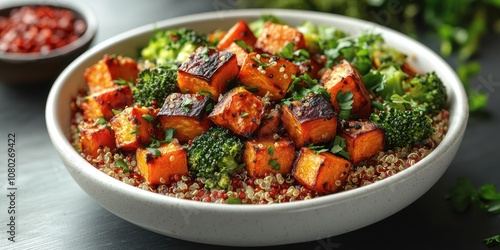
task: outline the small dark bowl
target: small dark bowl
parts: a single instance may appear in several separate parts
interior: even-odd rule
[[[16,85],[51,84],[62,71],[65,68],[75,59],[89,48],[96,34],[97,28],[97,20],[92,10],[82,1],[42,1],[30,0],[28,1],[18,1],[0,2],[0,16],[8,17],[10,13],[13,9],[25,6],[48,6],[58,8],[68,9],[75,13],[75,18],[83,20],[86,25],[86,31],[76,40],[64,46],[51,50],[47,54],[42,54],[37,52],[27,53],[16,53],[0,52],[0,83]]]

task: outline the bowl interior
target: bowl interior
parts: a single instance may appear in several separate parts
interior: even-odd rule
[[[84,190],[104,207],[116,215],[142,227],[173,237],[199,242],[216,244],[253,246],[258,245],[272,245],[315,240],[351,231],[378,221],[398,211],[413,202],[430,188],[440,177],[447,168],[458,148],[465,129],[468,115],[465,93],[454,71],[436,54],[418,42],[404,35],[372,23],[335,15],[304,11],[272,10],[260,10],[256,9],[206,13],[171,19],[140,27],[107,40],[89,50],[74,61],[62,72],[52,88],[48,99],[46,113],[48,131],[53,143],[72,176]],[[186,27],[205,32],[209,32],[219,28],[227,29],[240,20],[252,21],[258,18],[262,14],[272,13],[293,26],[307,19],[317,24],[331,25],[354,34],[367,30],[382,34],[388,44],[408,54],[415,55],[412,64],[421,71],[436,71],[446,84],[450,102],[450,121],[449,130],[442,143],[431,154],[415,165],[391,177],[367,186],[310,200],[280,204],[239,206],[219,204],[210,204],[177,199],[154,194],[122,183],[100,172],[82,158],[72,147],[69,142],[70,132],[70,100],[77,92],[84,87],[83,74],[86,68],[94,64],[105,54],[121,54],[135,57],[139,48],[146,45],[154,30],[178,27]],[[215,232],[211,229],[215,226],[222,225]],[[122,209],[121,204],[126,204],[127,209]],[[134,208],[143,212],[133,213]],[[168,218],[163,221],[154,218]],[[226,226],[230,224],[247,226]],[[189,214],[188,222],[185,214]]]

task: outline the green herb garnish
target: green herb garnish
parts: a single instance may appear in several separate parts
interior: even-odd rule
[[[123,173],[129,173],[130,170],[128,165],[122,158],[118,158],[115,162],[116,166],[121,168],[123,169]]]
[[[334,154],[341,156],[349,160],[350,158],[349,152],[345,151],[346,145],[345,138],[344,138],[340,136],[336,136],[333,142],[333,146],[330,151]]]
[[[148,114],[143,114],[142,117],[143,118],[148,121],[148,123],[152,124],[154,120],[154,117]]]
[[[280,164],[274,159],[270,159],[272,160],[269,160],[268,164],[273,167],[274,170],[279,170],[280,168]]]

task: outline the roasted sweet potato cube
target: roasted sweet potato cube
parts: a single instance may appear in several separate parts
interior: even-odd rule
[[[277,105],[271,108],[267,107],[263,117],[260,125],[254,133],[258,139],[259,138],[272,137],[277,134],[277,135],[281,134],[282,130],[281,121],[281,115],[280,111],[281,107]]]
[[[212,123],[207,117],[207,109],[210,110],[213,106],[213,102],[209,97],[198,94],[189,94],[171,93],[166,99],[164,104],[160,110],[157,116],[163,130],[170,128],[174,129],[176,132],[174,136],[176,138],[182,143],[193,139],[211,127]]]
[[[380,152],[383,151],[385,146],[384,141],[384,130],[369,120],[358,120],[356,121],[343,121],[340,125],[339,136],[345,138],[346,144],[346,150],[349,154],[352,163],[355,164],[368,159]]]
[[[241,46],[235,43],[233,43],[230,45],[225,50],[234,54],[235,54],[237,59],[238,67],[240,67],[242,66],[244,62],[246,57],[247,57],[248,53],[244,48],[240,47]]]
[[[300,150],[293,166],[292,173],[293,177],[301,184],[310,189],[322,193],[332,193],[338,191],[344,184],[351,167],[351,162],[344,158],[332,154],[328,152],[316,153],[312,150],[303,146]]]
[[[128,151],[134,151],[138,148],[152,142],[151,138],[156,134],[155,127],[156,129],[155,121],[156,111],[151,108],[137,107],[128,107],[111,119],[110,122],[111,127],[115,133],[115,139],[117,148]]]
[[[116,149],[115,138],[113,130],[106,124],[96,124],[89,122],[83,122],[79,127],[80,134],[79,143],[81,151],[86,155],[95,158],[99,155],[99,149],[103,150],[106,146],[111,152]]]
[[[336,99],[339,92],[345,93],[349,90],[353,95],[353,100],[351,114],[357,116],[358,119],[367,119],[372,111],[370,94],[363,81],[362,77],[356,68],[347,61],[343,59],[341,62],[333,67],[331,71],[322,75],[321,81],[320,81],[331,96],[331,100],[336,112],[339,112],[340,107]]]
[[[236,56],[228,51],[220,51],[201,46],[178,68],[178,85],[181,92],[195,94],[201,91],[207,91],[211,93],[215,100],[218,100],[219,95],[226,92],[228,83],[237,77],[239,70]]]
[[[234,41],[239,40],[244,42],[247,46],[251,46],[253,47],[257,39],[245,21],[239,21],[234,25],[230,28],[223,38],[218,42],[217,48],[218,50],[222,50],[228,48]]]
[[[134,82],[138,75],[139,71],[138,67],[137,62],[132,59],[128,57],[118,56],[111,56],[106,54],[102,59],[92,66],[87,69],[84,74],[84,78],[90,93],[95,93],[100,91],[112,87],[116,85],[114,81],[120,79],[127,81]]]
[[[242,87],[236,87],[228,92],[214,107],[208,118],[218,125],[227,128],[235,133],[245,137],[250,138],[261,122],[265,109],[265,105],[263,101],[249,91]]]
[[[312,144],[319,144],[327,142],[333,139],[337,132],[337,116],[330,102],[321,95],[312,95],[314,96],[309,96],[299,101],[294,101],[287,105],[282,105],[282,120],[284,128],[295,143],[296,147],[299,148]]]
[[[248,174],[253,177],[264,177],[270,173],[276,174],[279,173],[283,175],[289,173],[292,167],[294,159],[295,149],[294,142],[287,138],[283,138],[276,140],[270,138],[268,139],[264,139],[250,140],[246,141],[244,150],[243,159],[246,164],[246,169]]]
[[[177,140],[171,141],[173,142],[162,144],[160,147],[153,149],[138,148],[136,152],[137,167],[143,178],[151,185],[170,184],[176,175],[181,176],[188,175],[187,155],[187,151]]]
[[[280,100],[285,96],[289,87],[292,82],[292,78],[298,71],[298,66],[286,60],[286,59],[275,56],[265,57],[255,52],[248,54],[244,61],[238,76],[239,84],[249,87],[258,89],[257,95],[262,96],[267,96],[273,100]]]
[[[89,95],[81,99],[80,107],[83,112],[84,119],[89,120],[94,120],[103,117],[107,120],[111,119],[114,115],[113,110],[121,110],[128,106],[133,104],[133,97],[132,92],[129,86],[115,86]]]
[[[266,22],[259,36],[256,41],[254,47],[258,50],[270,54],[276,54],[282,51],[285,46],[290,43],[294,43],[294,50],[297,50],[306,48],[306,44],[305,39],[302,33],[296,29],[287,25],[273,23],[271,22]]]

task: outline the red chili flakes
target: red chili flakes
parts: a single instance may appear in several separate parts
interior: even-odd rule
[[[27,6],[13,9],[8,17],[0,17],[0,52],[23,53],[39,52],[45,54],[54,49],[62,47],[74,41],[84,33],[87,28],[85,22],[77,18],[74,12],[67,9],[48,6]]]

